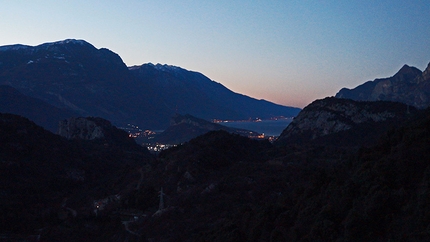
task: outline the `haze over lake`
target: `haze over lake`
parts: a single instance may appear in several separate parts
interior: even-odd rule
[[[232,121],[219,123],[221,124],[228,127],[244,129],[255,131],[260,133],[264,133],[267,136],[279,136],[292,120],[293,119],[280,119],[276,120],[262,120],[257,122],[253,121]]]

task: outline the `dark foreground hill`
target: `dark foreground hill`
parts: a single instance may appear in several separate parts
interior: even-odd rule
[[[105,48],[98,49],[84,40],[65,40],[36,46],[14,45],[0,47],[0,84],[11,86],[23,94],[30,97],[40,99],[49,104],[61,109],[67,109],[81,116],[93,116],[105,118],[116,125],[124,127],[128,124],[133,124],[146,129],[165,129],[169,124],[170,117],[177,112],[186,113],[209,120],[214,119],[245,119],[258,117],[293,116],[297,114],[300,109],[278,105],[264,100],[257,100],[231,91],[222,85],[211,80],[202,74],[171,66],[147,64],[128,68],[117,54]],[[23,113],[19,106],[14,106],[17,114]]]
[[[95,241],[109,231],[110,226],[118,226],[97,220],[95,201],[106,199],[115,201],[126,194],[136,186],[135,182],[142,176],[142,168],[152,163],[153,158],[146,149],[139,146],[129,139],[127,133],[107,125],[105,131],[114,134],[92,140],[75,139],[69,140],[49,132],[25,118],[9,114],[0,114],[0,233],[5,241],[26,241],[34,235],[42,236],[41,241]]]
[[[430,154],[430,109],[423,115],[410,121],[407,125],[387,132],[375,146],[354,152],[343,150],[344,154],[322,146],[294,147],[283,147],[284,151],[277,150],[267,144],[247,141],[220,131],[207,134],[177,148],[168,150],[160,155],[160,169],[165,196],[165,207],[151,217],[147,217],[134,223],[136,231],[147,239],[173,241],[390,241],[426,241],[430,239],[428,228],[430,209],[428,205],[430,196],[430,164],[428,158]]]
[[[304,146],[294,144],[275,147],[267,141],[259,141],[222,131],[213,131],[160,154],[155,162],[136,146],[120,142],[121,146],[107,140],[68,140],[52,134],[25,119],[11,115],[2,115],[0,125],[2,134],[0,150],[1,172],[1,235],[10,238],[27,238],[31,235],[40,235],[40,241],[334,241],[429,241],[428,225],[430,220],[430,171],[430,110],[416,112],[404,125],[393,127],[380,138],[377,144],[357,151],[319,144]],[[90,119],[84,128],[96,124],[106,125],[108,123]],[[72,132],[78,136],[84,133]]]

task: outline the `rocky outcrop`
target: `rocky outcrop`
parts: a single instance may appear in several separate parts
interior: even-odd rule
[[[128,149],[132,149],[139,150],[143,148],[136,144],[135,140],[129,136],[127,132],[114,126],[107,120],[97,117],[79,117],[77,118],[70,118],[59,122],[58,134],[68,139],[75,140],[89,140],[105,144],[106,145],[111,145]],[[148,151],[144,148],[145,152]]]
[[[400,103],[380,101],[376,102],[360,102],[347,99],[341,99],[331,97],[315,101],[303,109],[299,114],[282,133],[277,142],[287,141],[296,142],[308,142],[326,136],[354,129],[359,129],[366,126],[371,127],[377,127],[376,123],[382,123],[406,118],[410,112],[415,112],[416,109]],[[362,136],[368,135],[364,129]],[[350,137],[354,139],[357,137]]]
[[[68,139],[79,139],[88,140],[101,139],[105,138],[104,129],[103,127],[111,126],[110,122],[102,119],[78,117],[79,118],[71,118],[66,120],[60,121],[59,126],[58,134]]]
[[[392,77],[380,79],[376,79],[373,81],[369,81],[353,89],[343,88],[334,97],[350,99],[358,101],[376,101],[380,100],[400,102],[420,108],[427,108],[430,104],[430,62],[429,65],[423,73],[419,69],[405,65]]]

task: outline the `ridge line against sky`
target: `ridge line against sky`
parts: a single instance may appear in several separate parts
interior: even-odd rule
[[[98,48],[107,48],[120,55],[124,62],[129,66],[151,62],[173,65],[202,73],[211,79],[222,84],[235,92],[285,105],[303,107],[316,99],[334,95],[343,87],[354,87],[372,79],[392,76],[405,64],[424,70],[430,60],[430,32],[427,27],[430,22],[430,1],[424,0],[402,1],[398,0],[326,1],[277,1],[273,0],[261,1],[239,0],[200,1],[192,0],[173,1],[159,0],[102,1],[88,0],[61,1],[47,0],[17,0],[2,2],[0,29],[2,33],[0,45],[18,44],[35,45],[67,39],[84,39]]]

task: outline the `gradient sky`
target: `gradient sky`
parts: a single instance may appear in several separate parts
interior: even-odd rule
[[[120,55],[127,65],[138,65],[149,62],[175,65],[186,69],[200,72],[236,92],[290,106],[303,107],[316,99],[332,96],[343,87],[354,87],[369,80],[392,76],[405,64],[424,70],[430,61],[430,0],[340,0],[336,1],[256,0],[130,0],[126,1],[112,0],[76,0],[70,1],[48,0],[0,0],[0,45],[17,44],[36,45],[70,38],[86,40],[98,48],[107,48]]]

